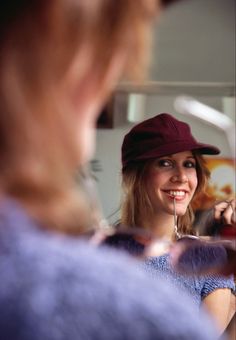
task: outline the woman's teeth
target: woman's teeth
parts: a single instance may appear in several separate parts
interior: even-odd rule
[[[183,197],[185,195],[185,191],[169,191],[169,193],[171,196],[178,197]]]

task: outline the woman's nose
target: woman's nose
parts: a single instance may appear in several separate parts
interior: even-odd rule
[[[188,182],[188,177],[185,171],[183,170],[185,169],[177,169],[173,175],[172,174],[171,180],[173,183],[176,182],[184,183]]]

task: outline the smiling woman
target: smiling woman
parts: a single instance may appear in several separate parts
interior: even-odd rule
[[[195,197],[199,192],[203,190],[209,177],[209,172],[205,165],[205,162],[201,154],[219,154],[219,149],[211,145],[200,143],[195,140],[191,133],[190,127],[185,123],[178,120],[168,114],[162,113],[137,125],[125,136],[122,147],[122,176],[124,192],[124,200],[122,206],[122,214],[121,221],[126,225],[144,226],[146,218],[154,215],[154,220],[158,221],[158,225],[162,224],[159,217],[157,218],[151,199],[147,192],[147,185],[150,184],[150,176],[160,177],[165,176],[161,181],[161,191],[159,193],[162,198],[162,202],[165,209],[168,201],[169,211],[163,222],[167,223],[166,219],[168,216],[169,232],[173,234],[173,216],[173,197],[164,197],[164,191],[168,190],[177,191],[184,191],[188,193],[185,197],[189,196],[190,189],[189,185],[197,181],[191,189],[191,195],[186,203],[183,213],[179,214],[178,223],[178,229],[182,234],[191,233],[191,224],[193,219],[193,215],[191,205],[191,199]],[[158,210],[161,217],[162,210],[159,206]],[[159,233],[159,228],[155,228],[155,233]],[[180,204],[177,204],[177,209],[179,209]],[[151,225],[149,221],[146,225]]]
[[[154,214],[159,216],[158,221],[163,216],[165,220],[168,218],[173,222],[173,218],[172,218],[174,202],[176,207],[176,212],[178,216],[184,216],[195,192],[197,186],[197,182],[196,162],[191,151],[187,151],[171,155],[168,157],[162,157],[150,163],[146,170],[145,181],[146,191],[149,198],[153,213]],[[149,221],[150,214],[149,213],[145,219],[145,225],[150,226],[151,221]],[[173,234],[173,223],[168,223],[170,236]],[[164,234],[168,234],[168,230],[166,227]],[[160,229],[155,230],[159,236]]]
[[[196,141],[192,134],[189,126],[184,122],[178,120],[169,114],[162,113],[135,126],[126,134],[122,147],[122,174],[123,196],[121,208],[121,224],[131,227],[144,229],[152,233],[154,237],[165,240],[171,243],[186,235],[195,235],[192,226],[194,215],[191,205],[196,196],[205,189],[210,175],[202,154],[208,154],[212,155],[220,153],[219,149],[214,146]],[[216,321],[221,331],[226,328],[230,299],[230,289],[234,290],[234,283],[232,278],[218,277],[212,275],[199,277],[196,275],[188,277],[177,272],[172,267],[166,248],[165,253],[158,256],[149,257],[145,262],[145,269],[155,276],[165,276],[191,295],[196,304],[206,306]],[[207,259],[207,247],[196,256],[188,260],[193,268],[197,262]],[[226,252],[220,246],[217,253],[223,263],[226,257]]]

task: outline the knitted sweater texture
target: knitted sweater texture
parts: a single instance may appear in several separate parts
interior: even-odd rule
[[[187,296],[181,293],[181,299],[176,299],[176,290],[167,282],[163,279],[155,280],[150,279],[147,274],[139,269],[136,262],[128,256],[106,248],[96,248],[85,241],[43,230],[35,221],[31,219],[16,202],[9,200],[1,200],[0,205],[0,340],[89,340],[93,339],[110,340],[133,339],[138,340],[171,339],[212,340],[217,339],[217,335],[206,315],[200,314]]]

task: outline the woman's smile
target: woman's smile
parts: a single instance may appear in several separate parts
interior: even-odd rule
[[[156,213],[166,212],[168,214],[174,214],[173,205],[173,201],[175,198],[177,213],[179,215],[184,215],[189,204],[195,192],[198,182],[196,168],[196,162],[192,152],[186,151],[156,159],[150,166],[146,180],[148,196],[154,208]]]
[[[167,194],[168,198],[172,200],[174,199],[178,201],[181,201],[185,199],[188,193],[188,191],[179,189],[180,190],[163,190],[163,192]]]

